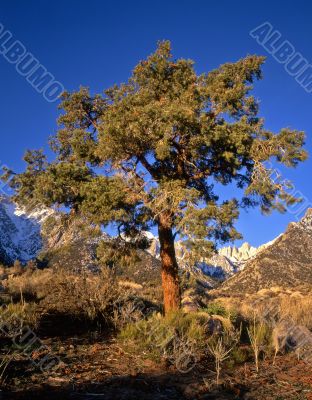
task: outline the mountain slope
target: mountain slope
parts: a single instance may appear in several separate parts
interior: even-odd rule
[[[15,260],[19,260],[25,262],[35,257],[42,247],[41,227],[42,223],[47,217],[53,213],[53,210],[43,208],[34,210],[29,212],[13,203],[6,197],[0,195],[0,262],[8,264],[12,264]]]
[[[312,209],[309,209],[303,219],[297,223],[291,223],[284,234],[280,235],[275,241],[246,264],[244,270],[227,280],[219,290],[230,295],[245,293],[254,293],[262,289],[268,289],[274,287],[279,287],[303,291],[312,290]]]

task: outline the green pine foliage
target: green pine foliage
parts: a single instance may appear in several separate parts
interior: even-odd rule
[[[289,204],[299,201],[286,191],[289,186],[273,178],[267,162],[273,161],[288,167],[294,167],[308,156],[303,148],[305,135],[301,131],[286,129],[274,134],[265,128],[263,119],[258,116],[258,100],[250,94],[255,81],[261,78],[261,68],[265,58],[253,54],[233,63],[227,63],[212,71],[198,75],[191,60],[172,58],[170,42],[164,41],[159,43],[155,52],[136,66],[128,82],[108,88],[103,94],[92,96],[86,87],[72,93],[64,93],[60,107],[59,130],[49,143],[57,157],[50,163],[41,151],[27,151],[25,158],[27,165],[25,172],[13,176],[11,183],[16,192],[15,200],[25,203],[64,206],[84,215],[93,223],[103,226],[114,223],[121,236],[132,237],[139,244],[145,245],[139,240],[140,232],[160,223],[160,216],[165,216],[168,227],[185,241],[193,256],[212,253],[216,242],[224,242],[241,238],[234,226],[240,207],[259,206],[265,214],[275,209],[284,212]],[[222,202],[218,200],[218,184],[235,186],[242,191],[242,199],[234,197]],[[5,179],[12,175],[12,171],[6,171]]]

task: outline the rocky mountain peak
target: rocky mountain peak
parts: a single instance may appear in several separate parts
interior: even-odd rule
[[[249,244],[249,243],[245,242],[239,247],[234,246],[232,247],[230,246],[222,248],[218,251],[219,254],[225,256],[234,262],[242,262],[247,260],[254,256],[257,252],[257,248],[253,247]]]
[[[303,218],[302,218],[298,223],[294,224],[300,228],[311,230],[312,230],[312,208],[309,208],[306,212]]]

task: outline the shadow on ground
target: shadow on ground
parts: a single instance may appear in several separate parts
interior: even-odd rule
[[[10,392],[10,391],[3,392],[0,396],[0,400],[88,400],[94,399],[113,400],[201,400],[216,399],[220,400],[235,399],[244,399],[244,392],[246,393],[243,388],[236,388],[232,390],[219,388],[221,389],[217,391],[209,392],[200,376],[187,375],[174,372],[156,375],[143,374],[136,376],[124,376],[112,377],[104,382],[96,383],[87,383],[77,386],[73,383],[62,386],[57,386],[50,384],[42,384],[37,387],[33,387],[28,390]]]

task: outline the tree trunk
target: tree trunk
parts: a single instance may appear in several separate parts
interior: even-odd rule
[[[164,308],[165,314],[171,311],[177,310],[180,308],[181,300],[180,285],[178,271],[178,265],[176,259],[174,243],[174,239],[172,231],[170,215],[162,213],[159,218],[158,228],[160,244],[161,269],[164,301]]]

